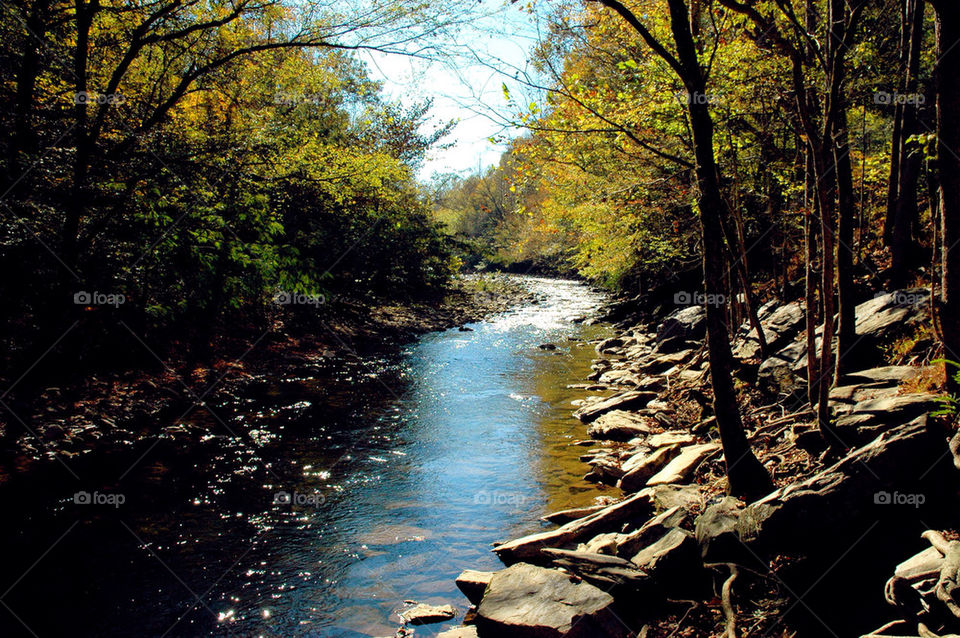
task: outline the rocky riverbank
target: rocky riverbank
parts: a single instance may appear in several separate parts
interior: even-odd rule
[[[44,382],[27,373],[18,381],[9,378],[3,387],[16,386],[3,396],[4,408],[0,417],[0,485],[12,474],[40,464],[69,463],[96,452],[130,454],[159,440],[182,448],[210,434],[209,429],[188,419],[191,413],[208,411],[221,417],[213,422],[228,420],[243,404],[243,396],[269,386],[274,378],[326,376],[333,369],[358,359],[361,353],[394,348],[424,333],[465,325],[523,303],[536,302],[535,296],[513,277],[494,275],[471,275],[457,281],[441,299],[403,303],[375,304],[336,300],[319,308],[322,318],[312,329],[279,320],[264,334],[250,336],[224,335],[216,352],[200,363],[142,341],[145,365],[134,369],[93,372],[81,378]]]
[[[725,466],[712,416],[702,308],[686,307],[657,322],[620,325],[622,334],[594,345],[598,354],[573,416],[585,424],[590,439],[581,441],[587,481],[602,482],[623,493],[620,499],[545,517],[550,528],[494,546],[507,568],[496,572],[465,572],[456,582],[472,606],[464,625],[439,634],[439,638],[498,637],[837,636],[953,636],[960,631],[960,542],[956,541],[959,477],[956,468],[953,419],[931,415],[943,408],[932,352],[927,291],[916,289],[877,294],[857,307],[857,348],[830,397],[837,428],[848,451],[841,459],[828,451],[804,402],[805,348],[803,304],[771,301],[758,310],[768,347],[763,353],[755,333],[744,324],[733,341],[737,378],[748,439],[778,485],[775,492],[749,505],[725,494]]]

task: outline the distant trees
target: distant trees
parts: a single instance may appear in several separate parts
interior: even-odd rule
[[[806,298],[808,343],[807,396],[829,445],[842,449],[826,405],[831,386],[858,359],[854,309],[868,289],[904,287],[928,282],[940,287],[937,315],[947,359],[960,360],[958,230],[950,199],[960,202],[960,158],[956,81],[958,46],[953,3],[911,0],[788,0],[722,0],[713,4],[670,0],[643,4],[597,0],[581,4],[540,3],[535,11],[548,24],[532,71],[517,70],[507,81],[514,125],[530,130],[530,139],[510,150],[521,184],[537,190],[539,200],[526,212],[543,220],[538,230],[555,233],[580,273],[636,294],[691,268],[698,257],[707,292],[725,295],[727,303],[710,314],[718,412],[735,413],[734,394],[723,381],[728,337],[754,311],[754,288],[763,286],[765,293]],[[939,272],[929,273],[930,251],[939,251]],[[724,419],[736,433],[739,416]],[[929,103],[937,96],[936,124]],[[524,88],[534,100],[518,97]]]

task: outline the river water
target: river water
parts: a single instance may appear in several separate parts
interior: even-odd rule
[[[195,423],[207,419],[213,433],[197,449],[181,450],[166,443],[149,450],[142,460],[123,458],[107,458],[86,469],[81,487],[101,503],[82,504],[44,477],[6,502],[2,536],[6,593],[0,596],[0,636],[308,636],[346,638],[395,635],[404,600],[468,606],[452,581],[462,569],[498,569],[490,543],[542,529],[539,517],[550,511],[592,503],[602,489],[581,480],[585,470],[571,441],[585,437],[583,426],[571,418],[571,402],[584,392],[565,388],[587,375],[594,348],[584,341],[606,336],[606,328],[578,323],[601,303],[601,295],[576,282],[536,278],[522,279],[541,299],[469,327],[428,335],[394,352],[366,354],[259,388],[228,417],[193,414]],[[449,624],[417,628],[417,635],[432,636]],[[58,494],[53,503],[31,494]]]

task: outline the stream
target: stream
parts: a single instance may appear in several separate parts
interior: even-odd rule
[[[583,480],[582,448],[568,444],[585,436],[585,428],[571,417],[571,401],[585,394],[566,385],[583,381],[595,354],[587,341],[608,336],[608,328],[580,323],[600,305],[603,296],[578,282],[526,277],[522,280],[540,299],[470,326],[427,335],[406,346],[332,362],[329,368],[290,376],[252,390],[228,417],[202,412],[187,417],[211,432],[196,449],[184,450],[165,440],[139,457],[98,459],[80,482],[42,476],[3,501],[3,553],[0,636],[244,636],[348,638],[395,635],[404,600],[455,605],[462,616],[468,604],[453,582],[462,569],[498,569],[491,543],[544,529],[538,518],[551,511],[590,504],[604,490]],[[416,629],[416,635],[432,636],[458,620]],[[57,494],[53,503],[37,494]]]

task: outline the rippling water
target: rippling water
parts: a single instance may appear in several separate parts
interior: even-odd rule
[[[214,433],[197,450],[176,450],[169,442],[156,446],[122,481],[117,479],[131,459],[103,459],[88,469],[56,504],[34,502],[28,491],[6,501],[2,541],[9,592],[0,597],[0,636],[301,636],[346,637],[394,635],[404,600],[453,604],[463,612],[467,604],[452,581],[463,568],[498,568],[490,543],[540,529],[539,517],[550,511],[590,503],[601,491],[581,479],[585,470],[569,441],[584,437],[583,427],[570,417],[570,401],[583,393],[564,387],[585,377],[594,349],[581,341],[605,336],[604,329],[575,323],[596,309],[601,297],[580,283],[524,277],[541,300],[471,326],[473,332],[450,331],[428,335],[397,353],[366,356],[309,376],[284,379],[245,398],[244,407],[221,423],[208,419]],[[70,494],[80,488],[125,496],[123,505],[76,505]],[[417,634],[433,636],[441,626],[419,628]],[[247,434],[240,442],[230,430]],[[552,342],[557,350],[538,348]]]

